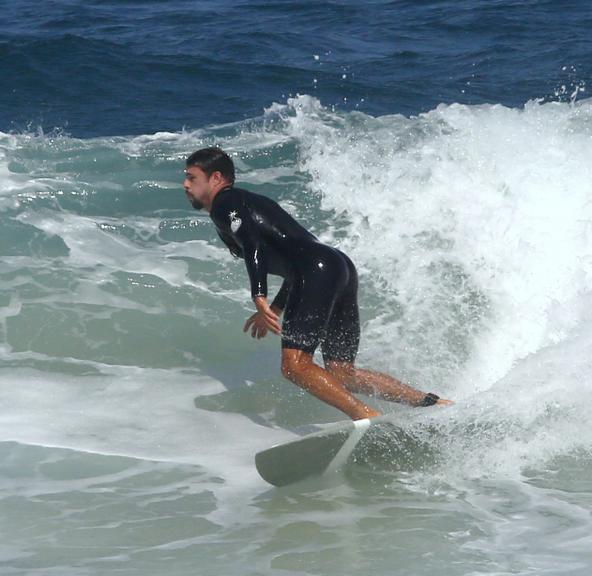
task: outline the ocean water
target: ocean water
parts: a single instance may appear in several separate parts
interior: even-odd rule
[[[592,395],[592,102],[589,97],[592,10],[586,2],[443,1],[415,2],[101,2],[57,1],[39,4],[0,1],[0,62],[3,86],[0,102],[0,575],[85,575],[122,574],[329,575],[367,573],[380,575],[589,574],[592,563],[592,430],[588,413]],[[219,144],[234,157],[240,185],[274,198],[325,241],[349,253],[360,271],[362,338],[358,364],[392,373],[418,387],[456,400],[452,407],[420,410],[369,400],[398,421],[407,438],[405,446],[378,446],[334,476],[276,490],[259,478],[254,467],[255,452],[344,417],[280,377],[278,339],[252,340],[241,331],[252,310],[246,273],[217,240],[207,214],[191,210],[181,188],[184,159],[195,148]]]

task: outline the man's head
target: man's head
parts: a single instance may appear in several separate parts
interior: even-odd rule
[[[200,210],[204,208],[209,211],[215,195],[224,188],[234,184],[235,172],[232,160],[224,151],[216,147],[211,147],[198,150],[189,156],[186,161],[185,178],[183,184],[187,197],[195,209]]]

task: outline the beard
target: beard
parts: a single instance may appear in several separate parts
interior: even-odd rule
[[[191,199],[190,202],[194,209],[198,210],[202,210],[204,208],[204,204],[198,200],[196,199]]]

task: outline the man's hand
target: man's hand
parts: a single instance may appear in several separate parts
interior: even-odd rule
[[[243,329],[244,333],[251,327],[251,337],[259,339],[265,337],[268,330],[280,336],[281,332],[281,327],[278,313],[268,303],[266,297],[256,297],[255,304],[257,308],[257,312],[250,317],[246,322]]]

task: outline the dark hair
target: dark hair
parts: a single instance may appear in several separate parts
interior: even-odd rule
[[[211,147],[198,150],[190,155],[186,161],[186,167],[197,166],[209,177],[218,170],[229,183],[234,184],[235,178],[235,169],[232,159],[221,149],[217,147]]]

